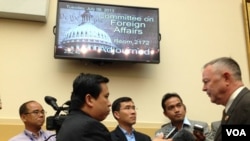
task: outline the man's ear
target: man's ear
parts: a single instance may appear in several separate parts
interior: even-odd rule
[[[166,117],[168,117],[166,112],[164,110],[163,113]]]
[[[226,82],[230,83],[230,82],[232,79],[232,77],[230,73],[228,72],[224,72],[223,74],[223,78],[224,78]]]
[[[117,118],[115,119],[119,119],[120,117],[120,113],[118,111],[114,111],[113,115]]]
[[[86,105],[91,106],[89,107],[93,107],[94,103],[93,105],[94,99],[90,94],[86,94],[85,99]]]
[[[185,112],[187,110],[186,107],[186,106],[187,105],[183,104]]]
[[[23,122],[26,122],[26,115],[24,114],[23,113],[20,117]]]

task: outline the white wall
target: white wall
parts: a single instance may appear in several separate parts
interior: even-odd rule
[[[138,123],[163,123],[169,121],[162,115],[161,102],[162,95],[168,92],[176,92],[180,94],[187,106],[188,116],[192,119],[207,121],[209,123],[215,120],[219,120],[221,116],[221,112],[223,107],[212,104],[207,96],[202,90],[201,72],[203,64],[212,59],[223,56],[230,56],[236,59],[240,64],[243,74],[243,82],[249,87],[249,75],[247,63],[246,48],[244,30],[242,6],[242,0],[153,0],[149,1],[141,0],[119,0],[115,1],[111,0],[107,0],[101,3],[141,6],[154,7],[159,7],[160,11],[160,30],[162,37],[161,44],[161,60],[160,64],[133,64],[127,65],[123,63],[110,65],[98,66],[91,64],[85,64],[79,61],[69,60],[57,60],[53,58],[54,38],[52,31],[55,24],[56,10],[56,0],[51,0],[50,3],[49,15],[47,23],[17,20],[4,19],[0,19],[0,94],[2,101],[3,108],[0,112],[0,122],[7,119],[19,120],[18,111],[18,107],[25,101],[33,99],[41,102],[48,112],[48,116],[53,115],[55,111],[48,105],[44,101],[44,96],[49,95],[55,97],[60,105],[69,99],[72,88],[72,83],[75,77],[81,72],[99,73],[110,78],[109,88],[111,93],[110,98],[111,101],[121,96],[129,96],[133,98],[138,108]],[[110,113],[105,121],[115,121]],[[101,2],[96,0],[88,2]]]

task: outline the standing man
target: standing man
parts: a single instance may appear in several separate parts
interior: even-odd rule
[[[216,59],[209,62],[204,65],[202,75],[203,87],[203,91],[205,91],[209,97],[211,102],[216,104],[225,106],[225,117],[221,121],[221,125],[226,124],[224,125],[235,124],[250,124],[250,90],[244,86],[242,80],[240,67],[237,62],[233,59],[229,57],[222,57]],[[222,141],[221,126],[220,126],[216,133],[214,141]]]
[[[136,124],[136,108],[134,103],[130,97],[120,97],[113,102],[112,107],[112,111],[114,118],[117,120],[118,124],[117,128],[111,132],[112,141],[151,141],[151,139],[148,135],[135,131],[135,129],[133,127],[134,124]]]
[[[109,132],[107,128],[100,122],[105,119],[109,113],[111,104],[109,100],[109,90],[107,84],[109,81],[109,79],[103,76],[96,74],[86,74],[82,73],[76,77],[73,83],[73,90],[71,96],[71,103],[69,113],[63,123],[58,133],[57,137],[57,141],[111,141],[111,137]]]
[[[164,134],[164,136],[167,136],[173,128],[176,128],[178,132],[172,137],[171,137],[174,141],[177,140],[187,140],[192,141],[190,140],[195,140],[194,136],[196,137],[196,140],[203,141],[210,141],[211,139],[211,134],[207,123],[206,122],[191,120],[186,117],[186,107],[183,102],[181,97],[176,93],[167,93],[163,96],[161,104],[163,109],[163,114],[171,121],[161,126],[163,127],[157,131],[156,132],[156,137],[160,134]],[[203,127],[203,132],[196,132],[196,130],[194,130],[194,125],[196,124]],[[189,139],[186,139],[185,136],[189,136]],[[175,139],[175,137],[177,138],[179,139]]]
[[[24,131],[8,140],[11,141],[36,141],[40,140],[45,141],[55,141],[55,133],[50,131],[46,131],[42,130],[42,127],[44,123],[45,119],[45,112],[42,106],[38,102],[31,100],[33,101],[28,101],[22,104],[19,109],[19,113],[20,117],[23,122],[25,127]]]
[[[101,75],[95,74],[86,74],[82,73],[76,77],[73,83],[73,90],[71,96],[71,102],[69,112],[60,129],[57,136],[57,141],[111,141],[111,136],[108,130],[101,122],[106,118],[110,111],[111,104],[109,100],[109,90],[107,84],[109,81],[109,79]],[[153,141],[165,141],[162,136],[154,139]]]

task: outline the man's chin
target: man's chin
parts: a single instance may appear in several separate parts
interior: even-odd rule
[[[175,121],[178,122],[183,122],[184,118],[185,117],[176,117]]]
[[[216,103],[216,100],[215,99],[210,97],[210,102],[212,103]]]

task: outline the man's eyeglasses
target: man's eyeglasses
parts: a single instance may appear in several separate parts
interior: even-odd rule
[[[26,114],[30,114],[39,115],[40,114],[45,115],[46,113],[46,111],[42,110],[43,111],[36,110],[35,111],[24,113]]]

